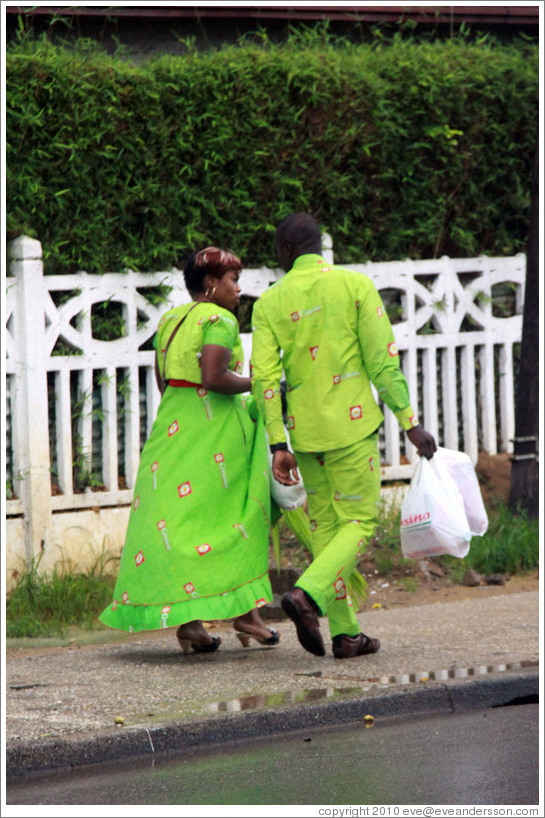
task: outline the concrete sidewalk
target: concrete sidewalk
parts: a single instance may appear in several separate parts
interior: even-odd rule
[[[292,621],[269,622],[281,632],[281,643],[276,648],[241,647],[229,623],[222,623],[211,631],[223,639],[218,653],[184,656],[178,647],[174,629],[130,635],[104,630],[104,643],[81,646],[8,649],[6,665],[6,773],[8,778],[35,771],[51,770],[192,747],[203,747],[237,739],[285,734],[289,731],[358,720],[367,714],[378,717],[398,714],[497,706],[517,700],[537,698],[539,687],[539,592],[527,592],[404,608],[372,610],[359,614],[363,631],[382,640],[378,654],[340,661],[332,657],[325,620],[321,622],[328,654],[317,658],[299,647]]]

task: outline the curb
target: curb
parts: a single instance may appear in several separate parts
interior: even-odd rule
[[[480,679],[428,683],[423,687],[410,687],[344,701],[293,705],[261,712],[236,713],[149,729],[138,727],[89,739],[61,740],[46,742],[38,747],[30,744],[6,748],[5,760],[6,778],[13,779],[33,773],[48,773],[100,763],[124,760],[134,760],[156,753],[171,753],[189,749],[208,749],[236,741],[277,737],[300,731],[361,721],[366,714],[386,717],[486,709],[520,703],[529,700],[537,701],[539,696],[539,670],[534,667],[514,673],[503,673]]]

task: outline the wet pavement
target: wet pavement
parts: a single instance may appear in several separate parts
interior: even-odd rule
[[[316,657],[301,649],[290,620],[268,623],[281,632],[281,642],[276,648],[241,647],[229,622],[216,624],[210,631],[223,637],[218,653],[184,656],[178,646],[174,629],[130,635],[104,630],[99,643],[85,645],[73,643],[63,647],[31,647],[32,639],[8,648],[6,664],[6,772],[9,780],[31,772],[60,770],[116,759],[141,758],[167,752],[219,746],[256,737],[286,736],[297,730],[351,723],[372,714],[375,719],[420,713],[451,713],[537,700],[539,691],[539,595],[533,591],[409,607],[371,610],[358,615],[363,631],[382,640],[378,654],[345,660],[334,660],[329,645],[326,657]],[[322,630],[327,636],[327,623],[322,620]]]

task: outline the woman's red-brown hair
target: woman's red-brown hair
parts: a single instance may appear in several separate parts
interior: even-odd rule
[[[239,257],[230,249],[224,249],[214,246],[209,246],[201,250],[195,251],[189,258],[184,267],[184,278],[188,290],[192,295],[203,292],[203,278],[207,274],[215,278],[220,278],[229,270],[235,270],[239,272],[242,268],[242,263]]]

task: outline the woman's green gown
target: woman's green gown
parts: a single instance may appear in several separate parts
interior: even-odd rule
[[[177,626],[193,619],[213,620],[233,618],[273,600],[268,572],[271,511],[267,442],[261,418],[251,415],[251,398],[216,393],[201,387],[200,353],[204,344],[216,344],[231,349],[230,369],[241,372],[244,358],[236,319],[229,311],[203,301],[191,310],[167,351],[166,378],[191,382],[191,386],[166,386],[149,439],[142,450],[128,526],[112,603],[101,613],[100,620],[110,627],[132,632]],[[176,324],[193,303],[168,311],[159,324],[156,343],[159,350],[163,350]]]

